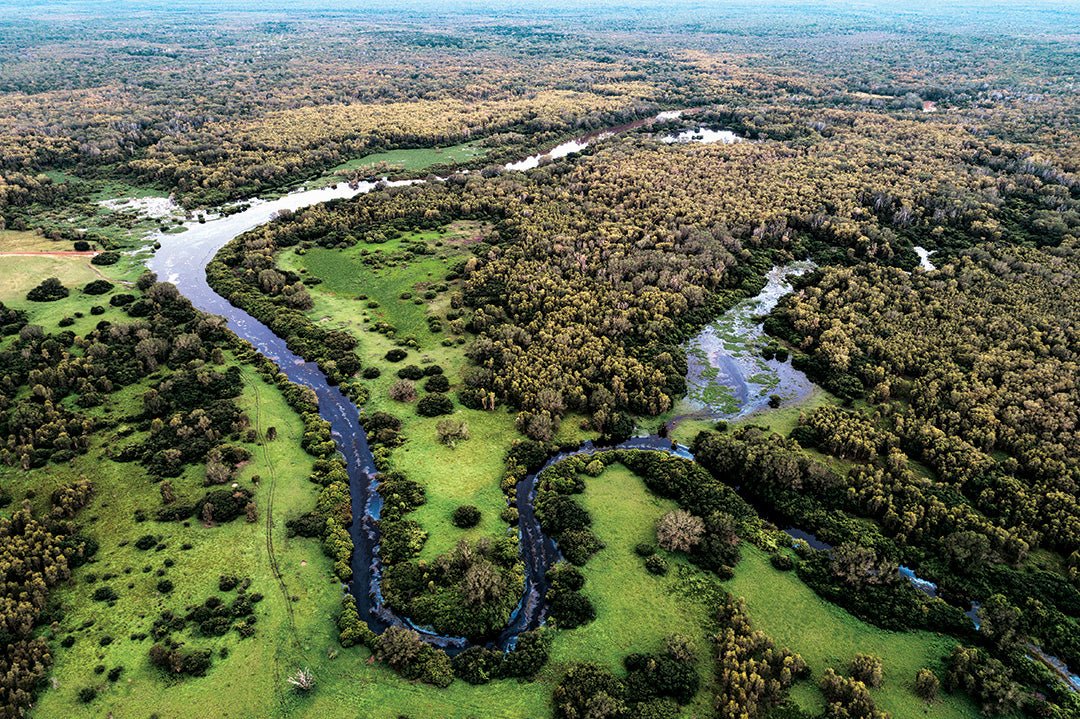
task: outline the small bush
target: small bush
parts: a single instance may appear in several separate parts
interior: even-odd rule
[[[106,293],[113,289],[114,285],[106,280],[102,279],[98,279],[90,282],[82,290],[84,294],[91,295],[101,295]]]
[[[362,373],[362,377],[369,380],[378,378],[381,374],[381,371],[377,367],[373,366],[369,366],[364,369]]]
[[[646,558],[656,554],[656,546],[650,543],[644,542],[637,544],[634,549],[635,553],[642,558]]]
[[[100,266],[104,266],[116,264],[120,258],[120,253],[113,251],[105,251],[96,255],[91,259],[91,263]]]
[[[414,380],[418,380],[424,377],[424,372],[419,366],[410,364],[398,370],[397,375],[400,379]]]
[[[115,601],[120,597],[112,587],[105,585],[96,588],[91,597],[96,601]]]
[[[457,527],[465,529],[475,527],[479,522],[481,518],[481,511],[476,507],[472,505],[462,505],[455,509],[452,516],[452,523]]]
[[[60,281],[57,277],[44,279],[40,284],[29,291],[26,296],[26,300],[37,302],[47,302],[59,300],[68,297],[70,292]]]
[[[97,691],[94,687],[84,687],[79,690],[77,695],[80,702],[86,704],[90,703],[96,699]]]
[[[147,534],[140,537],[135,543],[136,548],[143,551],[148,550],[157,545],[157,539],[152,535]]]
[[[668,563],[662,556],[653,554],[645,560],[645,566],[648,571],[655,575],[665,575],[668,570]]]
[[[782,553],[776,553],[770,556],[770,561],[773,567],[782,571],[788,571],[794,568],[794,561],[788,554]]]
[[[450,383],[448,379],[445,375],[440,374],[429,377],[424,384],[424,391],[442,393],[447,392],[450,388]]]
[[[431,417],[453,413],[453,402],[447,395],[439,393],[434,393],[423,396],[417,404],[417,414],[426,417]]]
[[[173,582],[168,579],[161,579],[157,584],[157,591],[163,594],[167,594],[172,592],[174,588]]]
[[[399,362],[403,360],[408,356],[408,352],[406,350],[399,348],[394,348],[386,352],[385,359],[390,362]]]

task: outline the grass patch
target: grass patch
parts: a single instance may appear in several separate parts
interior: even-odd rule
[[[467,163],[485,156],[489,150],[476,142],[470,142],[441,148],[437,147],[431,148],[399,149],[376,153],[347,161],[333,168],[323,177],[316,181],[316,185],[323,185],[342,180],[341,175],[362,171],[367,171],[379,174],[399,172],[417,172],[438,165],[449,165]]]
[[[942,693],[939,701],[929,709],[912,691],[917,669],[928,667],[943,675],[943,660],[957,642],[952,638],[927,632],[890,632],[866,624],[840,608],[820,598],[792,572],[781,572],[772,567],[763,551],[744,543],[743,557],[732,580],[725,583],[725,588],[733,594],[745,598],[755,627],[769,634],[777,643],[801,654],[813,671],[814,678],[820,677],[829,666],[846,675],[848,664],[856,653],[871,653],[883,658],[885,679],[881,688],[871,690],[877,705],[897,719],[905,719],[930,715],[946,719],[975,718],[981,714],[966,696]],[[820,693],[812,683],[803,682],[796,686],[792,696],[805,710],[816,712],[823,706]]]
[[[86,256],[55,257],[51,256],[0,256],[0,300],[13,307],[23,307],[40,303],[31,303],[26,300],[26,293],[46,278],[56,277],[76,295],[85,284],[102,276],[90,263],[90,258]]]

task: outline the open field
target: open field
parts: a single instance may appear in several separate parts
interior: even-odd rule
[[[857,652],[873,654],[883,658],[885,682],[881,688],[872,690],[875,702],[896,719],[910,719],[928,715],[945,718],[972,718],[980,716],[978,709],[965,697],[942,693],[939,701],[929,708],[911,692],[916,671],[927,666],[942,675],[942,660],[955,644],[955,640],[926,632],[890,632],[869,625],[819,597],[791,572],[782,572],[773,568],[764,552],[744,543],[743,559],[736,569],[735,577],[723,585],[730,592],[745,599],[755,628],[765,631],[779,644],[801,654],[812,669],[814,677],[820,677],[828,666],[846,675],[848,663]],[[822,709],[822,697],[812,683],[802,682],[793,689],[793,697],[802,708],[813,712]]]
[[[371,154],[339,164],[314,183],[318,185],[328,184],[341,180],[343,175],[347,175],[357,172],[371,172],[377,174],[395,172],[417,172],[436,165],[455,164],[465,163],[484,156],[488,150],[475,141],[446,147],[423,148],[390,150]]]

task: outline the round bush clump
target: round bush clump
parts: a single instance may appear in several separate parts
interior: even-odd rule
[[[645,564],[646,569],[651,573],[655,575],[665,575],[668,570],[668,565],[666,560],[659,555],[654,554],[646,559]]]
[[[83,294],[94,295],[101,295],[110,291],[114,286],[111,282],[101,279],[100,279],[89,282],[83,289]]]
[[[381,371],[377,367],[369,366],[364,369],[362,373],[363,379],[376,379],[381,375]]]
[[[636,544],[634,552],[639,556],[645,558],[650,557],[656,554],[656,549],[655,545],[645,542]]]
[[[435,392],[444,393],[450,389],[450,383],[445,375],[440,374],[438,375],[434,375],[429,377],[424,384],[425,391],[430,392]]]
[[[419,366],[410,364],[398,370],[397,375],[400,379],[415,380],[423,379],[424,373],[423,371]]]
[[[453,413],[453,402],[447,395],[439,393],[433,393],[424,396],[419,401],[417,405],[417,412],[420,416],[431,417]]]
[[[399,348],[393,348],[386,353],[385,358],[387,361],[394,362],[398,362],[403,360],[408,356],[408,352],[406,350]]]
[[[455,509],[452,516],[452,523],[459,528],[465,529],[475,527],[479,522],[481,518],[481,513],[479,509],[472,505],[462,505]]]
[[[37,302],[45,302],[54,301],[68,297],[70,291],[62,284],[58,278],[53,277],[43,280],[40,284],[29,291],[26,296],[26,300]]]
[[[774,568],[783,571],[788,571],[794,568],[794,561],[789,555],[782,553],[771,554],[770,561]]]

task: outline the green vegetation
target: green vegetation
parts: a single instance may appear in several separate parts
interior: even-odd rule
[[[866,624],[835,605],[820,598],[793,573],[780,571],[771,567],[767,555],[759,549],[747,547],[733,579],[724,584],[725,589],[737,596],[743,597],[756,627],[766,632],[779,644],[799,653],[811,668],[814,677],[819,677],[830,667],[845,675],[851,660],[856,654],[870,652],[883,659],[885,679],[881,688],[872,690],[875,703],[898,719],[914,718],[925,715],[926,705],[914,692],[915,675],[920,668],[929,667],[943,675],[945,658],[956,643],[954,639],[925,632],[890,632]],[[978,710],[963,696],[943,693],[932,709],[934,717],[975,717]],[[793,690],[793,698],[805,711],[819,711],[824,702],[813,682],[801,682]]]

